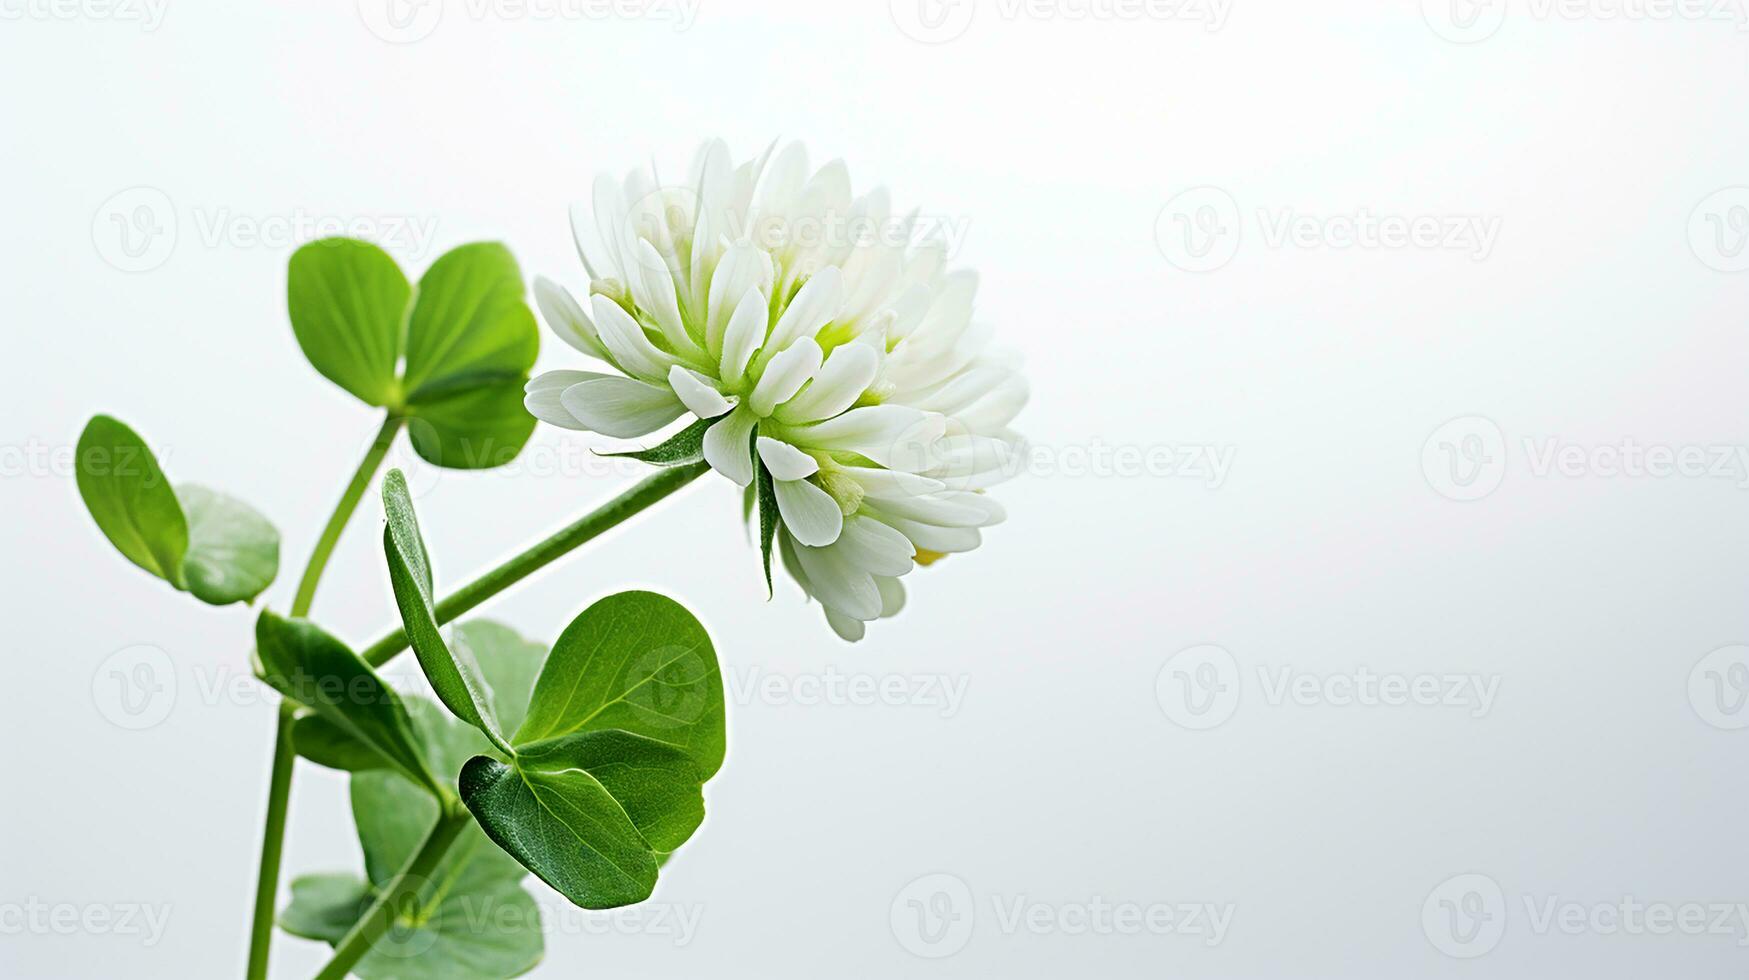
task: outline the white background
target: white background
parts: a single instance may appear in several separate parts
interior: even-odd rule
[[[1467,32],[1442,4],[1233,1],[1218,24],[1141,6],[938,6],[704,1],[683,31],[670,5],[638,18],[432,0],[400,32],[377,4],[169,2],[163,9],[0,0],[4,445],[0,537],[9,642],[0,674],[0,974],[12,977],[220,977],[242,972],[274,713],[244,678],[253,610],[206,608],[125,564],[93,528],[67,475],[68,447],[92,412],[115,412],[157,446],[171,476],[227,488],[269,514],[286,537],[280,579],[264,602],[283,611],[315,535],[377,420],[304,363],[284,316],[284,268],[304,218],[426,223],[429,240],[390,240],[412,271],[465,240],[503,239],[533,273],[581,286],[564,211],[595,174],[653,158],[672,172],[709,135],[750,156],[781,135],[966,232],[954,261],[982,272],[978,312],[1027,355],[1034,399],[1019,419],[1043,462],[998,493],[1011,515],[979,551],[913,575],[911,607],[847,647],[787,583],[768,603],[731,487],[713,477],[484,610],[546,641],[596,596],[633,584],[675,594],[707,622],[730,677],[730,760],[708,791],[710,818],[658,885],[663,924],[585,917],[543,892],[552,934],[539,976],[656,977],[1736,977],[1749,961],[1749,925],[1662,935],[1592,908],[1749,902],[1742,664],[1749,635],[1749,473],[1632,475],[1610,469],[1612,448],[1749,446],[1746,223],[1749,176],[1749,33],[1686,8],[1481,3]],[[510,471],[415,477],[441,591],[629,484],[631,470],[577,472],[601,444],[546,428]],[[362,644],[393,621],[370,496],[318,596],[317,619]],[[290,874],[360,868],[340,776],[301,765],[284,865]],[[1283,669],[1337,695],[1360,670],[1409,678],[1477,675],[1497,689],[1492,704],[1348,704],[1273,694]],[[961,704],[786,703],[758,692],[833,672],[965,684]],[[1331,244],[1360,213],[1499,224],[1488,249]],[[1141,907],[1208,902],[1232,913],[1225,934],[1065,932],[1093,902]],[[118,726],[116,652],[142,643],[164,652],[154,726]],[[1111,448],[1171,446],[1233,452],[1226,478],[1113,471]],[[167,909],[159,938],[30,920],[31,906]],[[319,944],[280,936],[275,975],[308,976],[327,957]],[[1232,257],[1213,271],[1188,272],[1181,216]],[[139,257],[114,224],[145,205],[159,232]],[[1185,676],[1218,678],[1212,716],[1184,710]],[[930,943],[910,900],[959,916]],[[1550,904],[1582,908],[1574,931],[1542,923]],[[1566,472],[1539,465],[1548,445],[1580,447]],[[1043,906],[1041,928],[1008,920],[1015,903]],[[1275,239],[1282,216],[1308,221],[1305,240]]]

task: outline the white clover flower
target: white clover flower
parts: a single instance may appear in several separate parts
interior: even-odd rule
[[[595,180],[592,223],[574,208],[571,223],[590,282],[587,311],[565,288],[537,278],[535,296],[547,324],[569,345],[620,373],[554,370],[531,380],[525,404],[537,418],[556,425],[621,438],[645,437],[689,413],[698,419],[677,440],[702,436],[702,456],[714,470],[750,491],[765,469],[780,519],[775,541],[785,567],[807,593],[821,601],[832,629],[849,641],[862,638],[866,622],[897,613],[905,598],[899,577],[948,553],[971,551],[1004,512],[983,490],[1010,475],[1024,444],[1009,426],[1029,394],[1013,357],[989,349],[990,330],[972,320],[975,274],[946,271],[946,246],[938,241],[914,243],[916,216],[894,217],[884,189],[853,198],[845,164],[835,160],[810,174],[806,150],[797,142],[736,166],[721,140],[699,148],[684,185],[662,186],[649,171]]]

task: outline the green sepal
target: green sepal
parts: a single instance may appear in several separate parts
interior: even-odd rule
[[[719,419],[701,419],[684,428],[659,445],[645,450],[598,454],[606,457],[628,458],[658,466],[669,467],[693,464],[703,460],[703,442],[705,434]]]

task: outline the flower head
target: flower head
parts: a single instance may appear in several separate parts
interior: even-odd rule
[[[912,242],[916,216],[894,217],[884,189],[853,198],[847,170],[838,160],[810,172],[805,148],[794,143],[737,166],[721,141],[699,148],[684,184],[663,186],[647,171],[595,180],[591,216],[573,210],[573,229],[590,282],[586,305],[549,280],[536,279],[536,300],[549,326],[569,345],[615,371],[553,370],[530,381],[526,403],[533,415],[558,426],[621,438],[646,436],[689,414],[698,419],[675,439],[696,438],[711,468],[775,506],[782,564],[809,595],[821,601],[833,630],[848,640],[860,639],[866,622],[898,612],[906,593],[898,580],[918,565],[979,546],[982,528],[1001,521],[1004,512],[983,490],[1009,475],[1023,443],[1008,426],[1028,398],[1014,358],[989,348],[990,331],[971,320],[976,276],[946,269],[946,246],[938,241]]]

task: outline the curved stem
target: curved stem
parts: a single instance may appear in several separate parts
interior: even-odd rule
[[[398,912],[409,900],[414,900],[459,834],[472,818],[470,813],[457,803],[449,802],[444,805],[437,822],[394,880],[379,893],[378,897],[336,947],[334,956],[316,976],[316,980],[342,980],[393,923]]]
[[[339,538],[391,446],[403,423],[402,419],[391,415],[386,419],[342,496],[322,533],[308,562],[290,610],[290,617],[304,617],[312,605],[316,589]]]
[[[595,510],[484,574],[438,602],[435,611],[438,624],[450,622],[581,545],[670,495],[708,470],[708,464],[700,462],[661,470]],[[373,666],[380,666],[408,647],[408,640],[404,630],[396,630],[365,649],[360,655]]]
[[[267,972],[295,753],[290,738],[291,723],[297,707],[289,702],[282,703],[278,714],[268,798],[251,931],[250,949],[246,977],[250,980],[264,980]],[[293,617],[305,616],[313,602],[316,589],[341,534],[388,451],[403,422],[392,416],[386,419],[335,508],[316,545],[299,584],[290,612]]]

